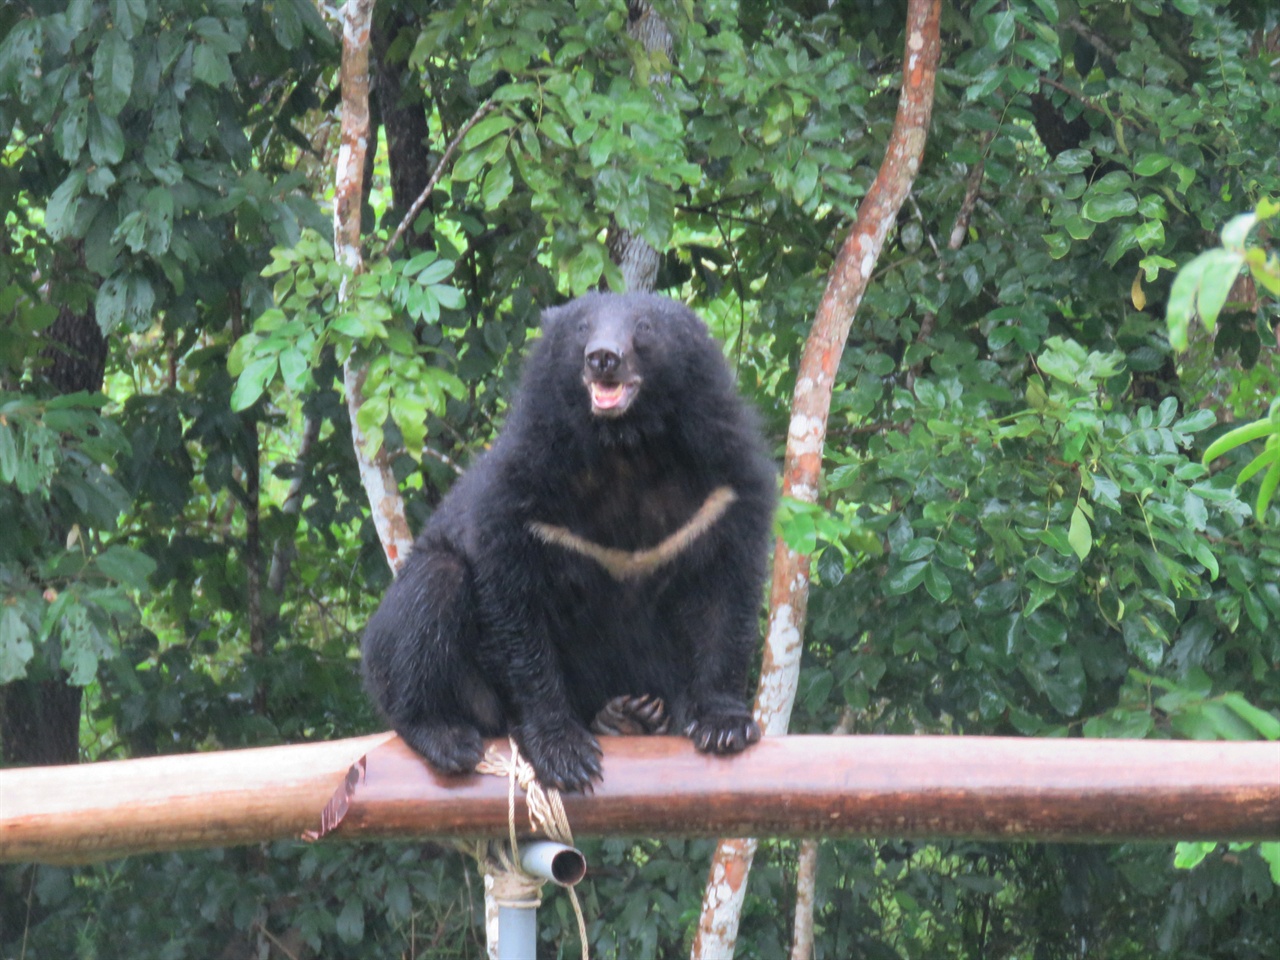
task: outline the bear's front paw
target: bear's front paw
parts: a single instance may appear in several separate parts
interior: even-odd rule
[[[592,782],[601,778],[600,747],[595,737],[575,721],[568,720],[552,725],[522,725],[515,734],[523,753],[535,769],[539,783],[545,787],[554,787],[562,791],[579,791],[589,788]]]
[[[760,740],[761,730],[746,708],[729,710],[709,711],[697,717],[686,726],[685,733],[701,752],[722,755],[738,753]]]
[[[472,772],[482,757],[484,746],[480,732],[474,727],[463,724],[427,723],[402,724],[396,728],[403,739],[439,772],[453,774]]]

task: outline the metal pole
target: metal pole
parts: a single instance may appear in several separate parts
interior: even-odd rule
[[[550,881],[560,886],[572,887],[582,879],[586,871],[586,862],[580,851],[567,845],[551,841],[540,841],[523,845],[521,849],[521,867],[525,873],[542,881]],[[498,960],[532,960],[536,955],[537,932],[536,921],[536,901],[529,901],[529,905],[498,905]]]
[[[525,907],[503,906],[498,907],[498,960],[532,960],[536,955],[536,906]]]

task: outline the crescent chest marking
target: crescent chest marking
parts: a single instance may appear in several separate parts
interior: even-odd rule
[[[715,524],[738,497],[731,487],[723,486],[715,489],[687,522],[654,547],[632,551],[603,546],[587,539],[561,526],[534,521],[528,524],[529,531],[542,542],[569,550],[596,561],[617,581],[638,579],[648,575],[672,561]]]

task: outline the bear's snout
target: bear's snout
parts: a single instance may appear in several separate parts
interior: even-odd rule
[[[587,366],[594,376],[603,379],[612,379],[622,364],[622,358],[619,352],[611,345],[607,346],[593,344],[588,346],[586,357]]]

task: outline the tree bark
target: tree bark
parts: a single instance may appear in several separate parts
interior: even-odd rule
[[[374,0],[348,0],[343,11],[343,40],[341,66],[342,113],[340,149],[336,165],[334,219],[335,252],[337,260],[358,275],[364,265],[361,247],[361,210],[365,177],[364,170],[370,132],[369,101],[370,80],[369,71],[370,37]],[[381,447],[371,458],[366,452],[366,438],[357,421],[363,401],[362,392],[366,369],[358,360],[350,359],[344,365],[344,383],[358,468],[372,507],[372,517],[390,569],[397,572],[413,544],[388,451]],[[347,292],[344,286],[339,295],[344,299]]]
[[[376,96],[386,146],[392,196],[392,209],[401,218],[422,192],[430,177],[429,130],[425,99],[417,78],[408,70],[405,57],[392,57],[390,48],[401,31],[416,26],[416,21],[401,4],[389,3],[373,19],[371,32]],[[410,228],[406,240],[411,249],[422,250],[430,246],[430,232],[417,233]]]
[[[34,662],[28,666],[29,675],[0,687],[0,744],[6,764],[17,766],[68,764],[78,761],[82,688],[71,684],[66,673],[55,665],[42,676]],[[100,392],[103,384],[108,347],[91,301],[81,313],[63,304],[46,335],[48,346],[40,353],[44,364],[41,375],[57,395]],[[70,251],[66,259],[80,261],[81,255],[78,247]],[[52,536],[63,539],[68,531],[55,529]],[[66,262],[59,269],[68,269]]]
[[[662,255],[640,237],[633,234],[614,223],[610,226],[607,248],[611,258],[620,268],[628,291],[651,291],[655,288]],[[653,9],[650,0],[628,0],[628,34],[641,43],[647,54],[659,52],[669,59],[672,51],[672,38],[667,24]],[[666,85],[669,81],[669,73],[650,75],[650,85]]]
[[[911,0],[908,4],[902,87],[896,119],[878,176],[859,207],[858,217],[836,257],[801,358],[793,400],[783,474],[783,494],[810,503],[817,502],[826,430],[835,376],[854,317],[888,233],[918,171],[927,137],[940,45],[939,25],[942,0]],[[793,551],[780,539],[776,542],[768,629],[755,715],[767,737],[786,733],[794,701],[809,592],[810,557]],[[733,956],[740,915],[755,844],[752,839],[723,840],[713,857],[699,927],[691,952],[694,959]]]

